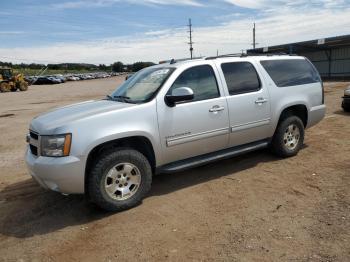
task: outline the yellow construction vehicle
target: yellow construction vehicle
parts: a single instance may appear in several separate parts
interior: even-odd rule
[[[0,68],[0,92],[8,92],[12,91],[14,92],[18,90],[22,91],[26,91],[28,88],[28,84],[25,80],[23,74],[18,74],[14,75],[12,69],[10,68]]]

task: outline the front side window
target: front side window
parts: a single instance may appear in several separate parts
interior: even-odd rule
[[[270,60],[260,61],[261,64],[267,72],[278,87],[283,87],[299,85],[321,82],[320,76],[312,64],[308,61],[304,59],[285,59],[283,60]]]
[[[125,102],[136,103],[142,103],[151,100],[169,77],[175,69],[173,68],[168,68],[150,67],[142,70],[136,73],[129,78],[119,87],[113,92],[110,98],[118,100]]]
[[[175,81],[170,89],[168,93],[171,94],[172,90],[176,88],[183,87],[188,87],[192,89],[194,93],[194,99],[190,101],[198,101],[216,98],[220,96],[216,79],[213,69],[210,65],[199,65],[201,66],[196,66],[188,69],[181,73],[179,77]]]
[[[251,63],[247,62],[235,62],[231,63],[223,63],[221,66],[227,85],[230,96],[231,95],[246,93],[253,92],[260,90],[260,81],[257,73],[254,67]]]

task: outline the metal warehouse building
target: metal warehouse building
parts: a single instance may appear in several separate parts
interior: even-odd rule
[[[258,53],[280,53],[295,54],[307,57],[317,68],[323,79],[334,79],[341,80],[350,79],[350,35],[343,35],[345,36],[340,36],[294,43],[280,45],[268,47],[252,49],[247,51],[249,54]]]

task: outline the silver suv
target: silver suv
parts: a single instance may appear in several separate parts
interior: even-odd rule
[[[296,155],[302,146],[304,138],[304,130],[318,123],[325,115],[324,95],[322,82],[317,71],[309,61],[303,57],[293,56],[242,56],[217,57],[177,62],[173,61],[146,68],[133,75],[104,100],[84,102],[64,107],[41,115],[32,120],[27,140],[28,144],[26,160],[30,173],[42,187],[66,194],[85,194],[95,203],[105,209],[115,211],[122,210],[135,206],[144,198],[151,187],[153,174],[179,171],[266,147],[270,147],[280,157],[288,157]]]

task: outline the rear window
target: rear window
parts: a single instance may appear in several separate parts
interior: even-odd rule
[[[266,60],[260,62],[275,83],[279,87],[283,87],[299,85],[321,82],[320,76],[312,64],[308,61],[304,59],[288,59],[284,60]]]

